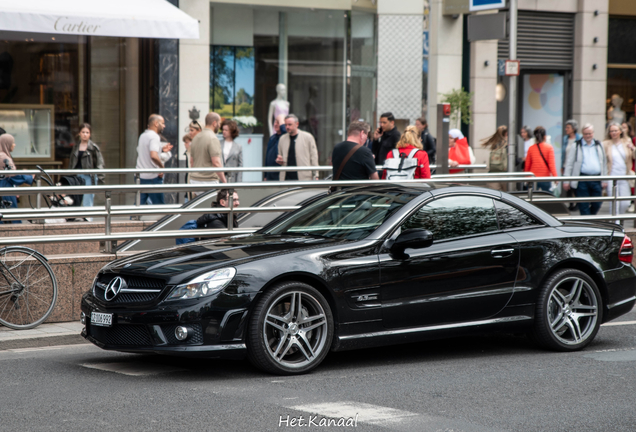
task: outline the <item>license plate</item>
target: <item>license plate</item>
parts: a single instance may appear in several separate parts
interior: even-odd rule
[[[91,314],[91,324],[93,325],[106,327],[110,327],[112,326],[112,322],[113,314],[93,312]]]

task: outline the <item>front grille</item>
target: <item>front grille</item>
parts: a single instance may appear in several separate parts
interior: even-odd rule
[[[105,344],[110,345],[143,346],[152,346],[152,343],[150,335],[145,325],[122,325],[114,327],[101,327],[91,325],[89,328],[89,332],[92,337],[98,341]]]
[[[172,345],[175,344],[189,344],[194,345],[203,343],[203,337],[202,328],[200,324],[190,324],[186,325],[194,331],[186,341],[180,341],[176,338],[175,333],[176,327],[183,324],[179,324],[177,325],[167,325],[161,326],[162,331],[167,339],[168,343]]]
[[[113,299],[107,302],[104,296],[107,285],[118,275],[116,274],[99,274],[94,290],[95,297],[100,301],[110,304],[144,303],[153,301],[160,295],[161,291],[164,287],[164,281],[160,279],[150,278],[145,278],[137,276],[121,276],[125,281],[129,289],[155,291],[160,290],[156,292],[136,292],[132,293],[126,292],[121,292]]]

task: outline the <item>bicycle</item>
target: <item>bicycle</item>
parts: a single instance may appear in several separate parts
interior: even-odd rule
[[[0,248],[0,324],[10,328],[19,330],[33,328],[44,322],[51,314],[55,306],[57,298],[57,281],[54,274],[45,257],[37,251],[23,246],[10,246]],[[0,206],[4,207],[4,202],[0,202]],[[0,212],[0,222],[3,216]]]

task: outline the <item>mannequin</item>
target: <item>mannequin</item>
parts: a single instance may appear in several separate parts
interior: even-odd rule
[[[268,121],[269,133],[271,137],[274,133],[273,122],[275,118],[282,114],[286,116],[289,114],[290,108],[290,103],[286,99],[286,86],[280,82],[276,87],[277,98],[270,103],[268,114]]]
[[[607,118],[609,122],[615,122],[621,125],[625,120],[625,112],[621,108],[624,100],[620,95],[614,94],[611,98],[611,104],[612,106],[608,109],[607,114]]]

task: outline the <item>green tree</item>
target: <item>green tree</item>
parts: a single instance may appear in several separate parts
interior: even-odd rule
[[[472,109],[471,109],[473,93],[466,92],[463,87],[460,89],[455,89],[448,93],[440,95],[442,96],[441,103],[450,103],[451,107],[451,113],[450,120],[458,129],[459,125],[459,119],[466,124],[472,124]]]

